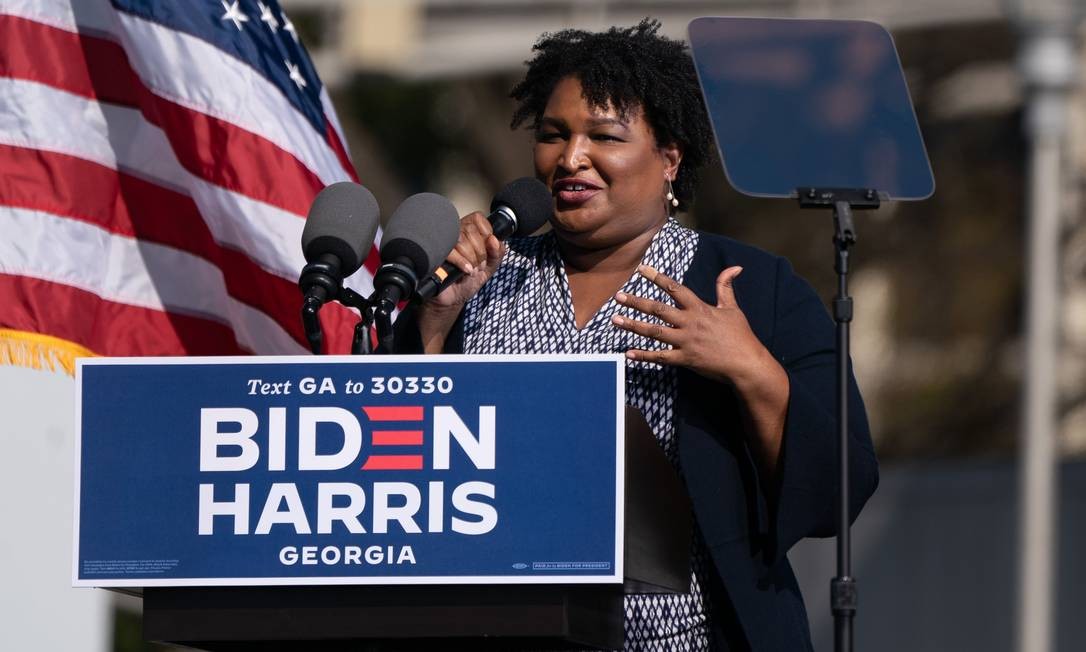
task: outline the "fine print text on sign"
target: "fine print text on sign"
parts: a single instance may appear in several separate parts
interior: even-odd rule
[[[78,367],[76,521],[73,583],[77,586],[180,586],[184,585],[621,582],[623,362],[620,356],[413,356],[407,357],[86,359]]]

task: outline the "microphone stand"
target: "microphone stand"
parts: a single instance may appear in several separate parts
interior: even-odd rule
[[[402,256],[389,255],[390,260],[382,259],[382,264],[375,275],[375,285],[379,287],[370,298],[372,309],[372,319],[376,327],[377,343],[376,354],[392,354],[394,350],[394,335],[392,325],[392,316],[401,301],[412,296],[418,287],[418,278],[411,260]]]
[[[797,196],[801,208],[833,209],[834,223],[835,270],[838,276],[838,289],[833,301],[833,315],[836,325],[836,351],[838,448],[840,493],[837,508],[837,575],[831,582],[831,604],[835,627],[835,652],[850,652],[853,648],[853,625],[858,603],[857,584],[851,573],[851,542],[849,517],[848,436],[848,405],[850,326],[853,315],[853,302],[848,293],[849,250],[857,242],[852,216],[852,210],[878,209],[880,202],[879,192],[871,189],[828,189],[807,187],[797,189]]]
[[[343,285],[338,300],[345,305],[356,308],[360,311],[361,317],[355,327],[351,351],[352,355],[367,355],[373,353],[370,334],[373,321],[373,303],[347,287]]]
[[[306,265],[303,269],[299,284],[303,288],[309,288],[315,292],[305,291],[301,312],[304,331],[312,352],[317,356],[322,352],[324,336],[318,315],[320,309],[328,300],[336,300],[345,305],[358,309],[362,316],[355,329],[351,352],[355,355],[372,353],[370,332],[373,322],[373,303],[348,287],[334,281],[338,277],[339,269],[337,260],[323,258]]]
[[[316,355],[320,355],[323,341],[323,332],[319,322],[318,313],[320,308],[324,302],[320,298],[308,295],[304,295],[301,315],[305,335],[311,350]]]
[[[303,293],[303,304],[301,310],[301,316],[305,335],[313,353],[320,354],[323,346],[323,333],[318,316],[319,310],[328,300],[335,299],[341,291],[340,270],[339,259],[333,255],[322,255],[316,260],[307,264],[303,269],[299,281],[299,286]]]
[[[395,304],[390,304],[387,302],[383,301],[378,303],[374,311],[374,317],[376,328],[378,344],[377,353],[391,354],[394,350],[394,337],[392,327],[392,314],[395,308]]]

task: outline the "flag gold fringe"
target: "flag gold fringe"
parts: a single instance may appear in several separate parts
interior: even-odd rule
[[[0,365],[9,365],[25,367],[33,369],[55,371],[59,368],[69,375],[74,377],[76,359],[80,357],[94,357],[96,354],[82,346],[66,340],[46,335],[9,329],[0,329]]]

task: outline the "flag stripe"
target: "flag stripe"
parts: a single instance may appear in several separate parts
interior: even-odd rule
[[[62,42],[55,47],[65,47],[66,57],[60,65],[78,61],[92,52],[97,56],[112,47],[123,57],[126,77],[129,73],[139,80],[144,90],[196,112],[236,125],[244,131],[260,135],[293,157],[320,179],[320,187],[346,179],[353,174],[353,166],[344,166],[326,139],[324,130],[315,130],[309,122],[284,119],[296,110],[276,86],[255,73],[251,66],[197,38],[130,15],[98,16],[104,12],[113,13],[111,9],[98,7],[105,0],[88,0],[86,9],[81,0],[79,21],[93,17],[91,31],[77,26],[68,7],[68,19],[43,20],[40,12],[24,6],[4,6],[11,0],[0,0],[0,12],[26,19],[35,38],[63,40],[58,32],[67,34],[78,45],[74,49]],[[90,66],[101,60],[102,79],[115,74],[116,54],[103,59],[90,59]],[[7,56],[3,51],[7,34],[0,30],[0,58]],[[330,103],[324,104],[325,113],[333,113]],[[89,42],[87,55],[79,49]]]
[[[357,175],[354,171],[350,161],[348,153],[345,146],[339,137],[339,135],[330,121],[328,122],[325,136],[329,146],[334,152],[340,162],[349,173],[350,179],[356,183],[359,181]]]
[[[243,130],[228,122],[199,113],[148,94],[141,97],[141,110],[148,120],[162,128],[183,166],[191,172],[215,184],[300,215],[307,214],[311,199],[326,184],[286,152],[257,135]]]
[[[305,215],[312,196],[326,184],[289,153],[263,137],[228,122],[163,99],[137,81],[132,84],[131,97],[123,98],[122,103],[131,105],[133,100],[147,120],[162,129],[183,167],[192,173],[219,186],[273,205],[298,215]],[[13,46],[0,31],[0,58],[8,60],[9,76],[34,81],[90,98],[96,98],[98,80],[119,77],[139,80],[126,64],[127,58],[121,47],[113,43],[44,26],[38,26],[37,33],[27,36],[38,43],[48,43],[59,57],[78,60],[85,53],[85,77],[75,66],[54,78],[58,66],[38,65],[42,58],[13,56]],[[18,32],[32,32],[22,20]],[[0,24],[1,28],[21,19],[12,19]],[[338,181],[347,177],[341,172]]]
[[[298,216],[216,186],[188,173],[175,159],[162,131],[144,120],[139,112],[133,109],[95,102],[37,83],[0,78],[0,143],[62,153],[127,173],[187,194],[195,200],[208,227],[218,242],[236,249],[244,249],[260,266],[286,278],[294,278],[304,264],[299,244],[304,222]],[[81,123],[54,120],[55,113],[82,116]],[[147,152],[156,152],[158,156],[148,156]]]
[[[111,33],[117,30],[116,14],[107,0],[78,0],[77,8],[73,7],[72,0],[0,0],[0,13],[18,16],[37,22],[73,32],[78,31],[87,31],[104,34]],[[78,25],[76,16],[78,11]]]
[[[334,110],[330,96],[326,88],[321,88],[320,98],[330,133],[327,140],[353,181],[359,182],[359,179],[350,160],[343,129]]]
[[[139,98],[135,90],[139,82],[122,49],[114,43],[100,39],[85,37],[54,27],[43,25],[20,17],[0,14],[0,75],[42,82],[85,97],[135,107]],[[93,82],[86,63],[87,59],[97,62],[99,71],[109,71],[109,74],[97,74]]]
[[[201,219],[198,209],[189,197],[143,180],[87,161],[61,154],[0,145],[0,203],[86,221],[115,234],[173,247],[208,260],[223,271],[227,290],[231,296],[266,313],[284,325],[301,344],[305,341],[299,320],[301,297],[294,282],[273,275],[261,269],[242,253],[218,245]]]
[[[128,53],[131,64],[145,85],[155,94],[194,111],[219,118],[251,133],[258,133],[299,160],[321,180],[321,186],[347,179],[334,153],[325,146],[323,129],[318,131],[306,120],[284,120],[284,116],[299,114],[276,86],[254,72],[252,66],[229,55],[203,40],[127,14],[119,14],[123,29],[119,39]]]
[[[73,286],[97,294],[105,300],[189,315],[233,325],[238,342],[247,349],[292,352],[304,350],[281,326],[265,314],[226,295],[222,270],[205,260],[175,249],[110,233],[94,225],[38,211],[0,206],[0,232],[20,234],[19,238],[0,239],[0,272],[24,275]]]
[[[111,4],[124,16],[131,16],[159,26],[173,33],[186,34],[207,43],[215,49],[246,63],[253,72],[275,87],[286,100],[319,131],[323,131],[324,119],[319,100],[320,82],[304,52],[293,38],[278,38],[278,28],[262,22],[257,14],[252,13],[256,8],[244,1],[231,0],[239,9],[239,23],[219,13],[219,6],[212,11],[179,11],[169,3],[152,0],[111,0]],[[275,15],[273,2],[266,6],[277,24],[281,21]],[[292,76],[291,65],[297,69],[296,76]],[[246,29],[250,24],[257,29]],[[244,32],[246,38],[238,38]]]
[[[118,356],[174,355],[238,355],[252,353],[238,345],[229,326],[196,317],[106,301],[92,293],[69,285],[23,276],[0,273],[0,301],[5,305],[26,305],[26,311],[6,311],[4,322],[7,326],[17,330],[38,331],[41,324],[50,324],[50,335],[66,340],[79,342],[95,353]]]

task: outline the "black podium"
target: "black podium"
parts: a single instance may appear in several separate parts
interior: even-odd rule
[[[144,639],[175,643],[212,651],[301,650],[530,650],[583,648],[616,649],[623,646],[623,595],[627,593],[665,593],[689,591],[692,525],[689,503],[684,487],[639,412],[626,408],[625,585],[524,585],[314,586],[147,588],[142,590]]]

